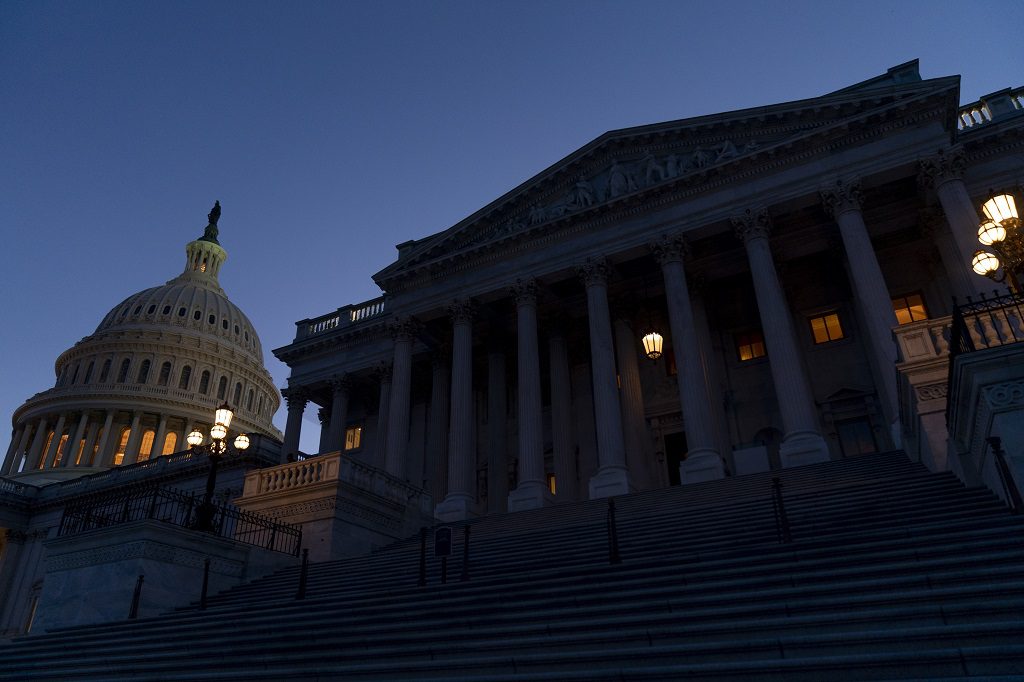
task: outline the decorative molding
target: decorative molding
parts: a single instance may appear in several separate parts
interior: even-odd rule
[[[454,325],[463,324],[470,324],[475,316],[476,306],[474,302],[468,298],[464,300],[453,300],[447,309],[449,315]]]
[[[525,280],[518,280],[508,288],[509,293],[515,301],[517,306],[535,305],[537,301],[538,289],[535,278],[529,278]]]
[[[925,385],[913,386],[918,401],[923,401],[941,399],[946,399],[948,394],[948,384],[944,381],[939,383]]]
[[[310,397],[309,392],[303,387],[299,386],[293,387],[289,386],[288,388],[281,389],[281,394],[286,400],[288,412],[294,409],[304,410],[309,401]]]
[[[388,329],[394,340],[397,341],[401,340],[410,341],[414,340],[421,327],[420,323],[415,318],[408,316],[394,318],[388,325]]]
[[[1017,408],[1024,407],[1024,381],[1013,381],[987,386],[983,390],[984,399],[989,407],[993,410],[1002,410],[1006,408]]]
[[[577,275],[581,278],[586,287],[590,287],[596,285],[606,285],[612,271],[611,267],[608,262],[603,256],[598,258],[589,258],[584,262],[576,266]]]
[[[331,376],[328,380],[328,384],[331,389],[333,394],[346,393],[351,389],[354,383],[352,376],[346,373],[339,373]]]
[[[669,263],[676,262],[682,263],[691,251],[688,243],[681,235],[663,235],[659,240],[649,243],[649,248],[653,253],[658,263],[663,266]]]
[[[966,157],[961,147],[954,147],[947,150],[941,150],[934,156],[920,161],[918,180],[920,185],[927,188],[934,188],[941,184],[950,180],[958,180],[962,178],[966,168]]]

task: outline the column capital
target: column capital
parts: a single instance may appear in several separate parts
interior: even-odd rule
[[[690,248],[688,242],[680,235],[663,235],[661,238],[648,244],[649,249],[651,250],[659,264],[663,266],[669,263],[676,262],[682,263],[690,253]]]
[[[403,340],[410,341],[414,339],[421,327],[420,323],[414,318],[410,316],[400,316],[394,318],[388,325],[388,329],[395,341]]]
[[[320,407],[317,412],[318,420],[322,427],[328,425],[330,420],[330,414],[328,409],[324,407]]]
[[[746,244],[755,239],[760,238],[768,239],[771,232],[771,219],[766,207],[756,209],[747,209],[741,214],[731,218],[731,223],[738,238]]]
[[[304,409],[309,400],[309,395],[305,388],[300,386],[288,387],[281,390],[281,395],[285,398],[289,412],[293,409]]]
[[[375,378],[382,382],[391,380],[393,366],[391,362],[381,361],[373,368],[372,373]]]
[[[939,150],[936,155],[920,161],[918,180],[921,185],[928,188],[934,188],[949,180],[961,179],[966,169],[966,158],[962,148],[954,147],[947,150]]]
[[[845,212],[861,210],[863,197],[859,179],[854,179],[844,182],[841,178],[837,180],[827,188],[820,191],[820,195],[823,207],[828,214],[834,218]]]
[[[351,388],[353,381],[351,375],[344,373],[340,373],[331,376],[328,380],[328,384],[334,394],[341,392],[346,392]]]
[[[447,311],[454,324],[463,323],[468,323],[472,321],[476,311],[476,306],[471,299],[465,299],[461,300],[455,299],[448,307]]]
[[[584,284],[588,287],[599,284],[606,284],[611,274],[611,267],[607,260],[603,257],[588,258],[583,263],[579,264],[575,268],[578,276],[583,280]]]
[[[538,287],[534,278],[529,278],[524,280],[520,279],[508,287],[509,294],[512,296],[518,306],[527,305],[535,305],[537,300]]]

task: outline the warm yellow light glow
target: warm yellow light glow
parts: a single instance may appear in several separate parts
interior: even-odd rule
[[[979,275],[986,276],[997,271],[1001,264],[997,256],[987,252],[979,250],[974,255],[972,259],[972,266],[974,271]]]
[[[979,225],[978,235],[978,239],[980,243],[987,246],[1004,240],[1006,236],[1006,230],[999,224],[991,220],[986,220]]]
[[[249,447],[250,442],[249,437],[245,434],[239,434],[234,441],[234,446],[238,451],[243,451]]]
[[[195,447],[203,443],[204,438],[201,432],[197,430],[194,430],[188,434],[187,438],[187,442],[191,447]]]
[[[346,429],[345,438],[344,451],[359,449],[361,446],[361,426],[351,426]]]
[[[1011,219],[1018,219],[1018,215],[1013,196],[1006,194],[1001,194],[993,197],[984,203],[982,209],[985,215],[988,219],[998,223]]]
[[[210,432],[211,438],[215,440],[222,440],[226,437],[227,433],[227,428],[222,424],[218,423],[211,427]]]
[[[229,428],[233,417],[233,412],[228,404],[225,402],[216,410],[215,417],[215,423],[219,425],[223,425],[225,429]]]
[[[834,341],[844,338],[844,334],[837,313],[830,313],[810,319],[810,322],[815,343],[818,344]]]
[[[642,339],[643,344],[646,355],[652,360],[656,360],[662,356],[663,346],[663,338],[661,334],[656,331],[652,330],[646,333]]]

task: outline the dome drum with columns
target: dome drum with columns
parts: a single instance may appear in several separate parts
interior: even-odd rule
[[[0,475],[23,478],[42,483],[127,464],[186,449],[185,437],[192,429],[209,427],[215,407],[226,400],[236,409],[234,426],[239,431],[280,439],[281,435],[271,422],[281,400],[262,361],[262,347],[253,326],[241,310],[228,299],[217,278],[228,253],[216,242],[219,201],[203,236],[187,245],[185,272],[164,284],[132,295],[113,308],[100,323],[95,332],[64,352],[55,363],[56,386],[29,398],[13,415],[13,436]]]

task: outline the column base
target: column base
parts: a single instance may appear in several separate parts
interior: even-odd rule
[[[589,481],[589,499],[605,498],[634,492],[634,487],[629,477],[628,470],[624,467],[606,467],[599,470]]]
[[[787,468],[828,461],[831,459],[827,444],[821,435],[813,432],[798,432],[787,436],[780,445],[779,452],[782,467]]]
[[[540,481],[524,481],[508,495],[508,512],[514,512],[550,506],[554,503],[554,498],[546,484]]]
[[[679,466],[680,480],[683,485],[721,479],[725,477],[724,463],[718,452],[710,449],[687,452],[687,458],[681,462]]]
[[[444,522],[449,522],[465,520],[475,515],[474,512],[475,503],[473,499],[470,495],[463,493],[451,493],[439,504],[435,508],[434,516],[438,520]]]

